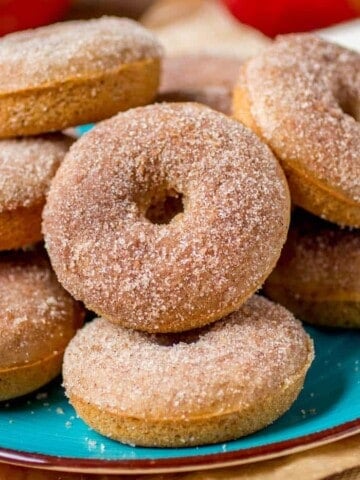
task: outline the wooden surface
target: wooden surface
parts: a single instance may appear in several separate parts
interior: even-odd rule
[[[136,475],[132,476],[102,476],[79,474],[71,474],[41,471],[4,465],[0,465],[0,480],[137,480],[321,480],[325,479],[334,480],[360,480],[360,434],[337,442],[300,453],[254,464],[250,464],[239,467],[212,470],[190,473],[143,476]]]

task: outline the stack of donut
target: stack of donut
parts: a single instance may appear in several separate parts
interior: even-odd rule
[[[176,82],[176,72],[191,78],[187,59],[167,63],[169,76],[157,98],[161,50],[153,36],[131,21],[105,18],[86,22],[72,22],[13,35],[0,41],[0,63],[6,73],[1,118],[0,136],[30,135],[68,128],[77,124],[105,119],[77,141],[51,170],[35,203],[23,179],[15,197],[25,198],[22,204],[11,200],[11,188],[4,196],[14,211],[29,206],[42,217],[42,230],[52,267],[74,312],[80,309],[70,295],[99,317],[79,329],[65,350],[63,372],[65,391],[80,417],[99,433],[122,442],[145,446],[177,447],[227,441],[263,428],[288,410],[298,396],[314,354],[312,342],[298,320],[282,306],[255,293],[265,282],[267,294],[288,306],[295,314],[315,322],[320,314],[305,315],[319,298],[326,299],[320,324],[326,323],[326,312],[336,303],[340,310],[327,323],[336,324],[344,311],[350,312],[345,325],[358,324],[358,284],[354,248],[359,244],[356,231],[314,232],[316,240],[307,242],[330,260],[311,261],[316,254],[300,243],[302,226],[291,255],[294,225],[282,255],[290,220],[290,197],[295,204],[343,226],[360,227],[359,156],[359,55],[310,36],[290,36],[277,41],[264,54],[243,64],[235,87],[233,111],[235,119],[199,103],[148,103],[185,85],[188,95],[229,114],[228,96],[233,84],[230,74],[211,80],[216,67],[208,69],[209,77],[194,76],[190,82]],[[322,280],[341,271],[333,267],[339,238],[354,269],[351,279],[341,277],[333,290]],[[31,269],[42,265],[33,251],[22,297],[44,277]],[[43,330],[20,342],[30,363],[38,361],[28,350],[37,341],[36,351],[43,352]],[[24,267],[4,258],[4,275],[14,283]],[[39,226],[31,238],[25,222],[8,219],[21,227],[20,232],[29,244],[41,238]],[[224,103],[213,98],[206,87],[221,86]],[[29,139],[5,140],[30,151]],[[46,168],[40,165],[29,175],[32,184]],[[5,328],[22,327],[22,318],[10,319]],[[282,270],[294,275],[299,282],[285,282]],[[23,246],[18,235],[10,235],[13,248]],[[56,352],[62,352],[69,338],[64,334]],[[238,59],[217,63],[234,69]],[[40,141],[58,145],[56,137],[48,136]],[[9,308],[20,300],[7,295]],[[11,367],[16,361],[10,353],[6,363]],[[324,292],[312,295],[311,286]],[[72,335],[80,323],[78,315]]]
[[[275,266],[286,238],[289,220],[290,202],[285,176],[269,148],[239,122],[197,103],[163,103],[133,109],[100,123],[73,145],[52,182],[43,217],[43,228],[48,252],[60,282],[72,295],[101,317],[86,325],[70,343],[65,355],[63,373],[66,392],[79,415],[98,432],[117,440],[135,445],[172,447],[225,441],[250,433],[269,424],[289,408],[299,393],[313,356],[312,343],[299,322],[284,308],[254,294]]]
[[[8,35],[0,40],[0,302],[0,401],[24,395],[44,385],[60,373],[65,348],[84,320],[84,308],[63,289],[51,267],[45,250],[42,245],[41,217],[50,183],[74,139],[59,132],[80,123],[104,119],[121,110],[147,103],[154,98],[158,85],[160,48],[153,36],[133,21],[113,18],[104,18],[86,22],[70,22]]]
[[[281,163],[287,178],[293,202],[298,208],[292,220],[289,236],[277,267],[265,283],[264,290],[268,297],[283,304],[302,320],[316,324],[339,327],[360,327],[360,100],[360,55],[311,35],[290,35],[279,38],[267,51],[243,65],[234,92],[233,108],[235,117],[252,129],[268,144]]]

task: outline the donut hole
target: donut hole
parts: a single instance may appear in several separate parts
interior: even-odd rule
[[[179,214],[184,212],[183,195],[172,188],[159,193],[152,199],[148,208],[147,208],[145,216],[151,223],[159,225],[168,224]]]
[[[207,326],[202,328],[196,329],[190,331],[177,333],[165,334],[152,334],[152,341],[156,344],[160,346],[167,347],[172,347],[176,345],[181,343],[190,345],[191,344],[195,344],[203,335],[208,330]]]
[[[360,102],[356,100],[353,96],[346,94],[342,94],[344,95],[339,96],[338,101],[340,107],[343,113],[350,116],[357,121],[360,121]]]

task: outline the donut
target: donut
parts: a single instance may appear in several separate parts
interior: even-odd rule
[[[4,140],[0,140],[0,250],[16,249],[42,240],[41,227],[41,217],[46,195],[51,181],[56,171],[70,146],[72,141],[69,137],[59,134],[46,135],[48,136]]]
[[[162,75],[157,101],[180,102],[190,101],[205,104],[217,111],[230,115],[231,109],[232,92],[242,61],[240,58],[233,56],[224,56],[207,54],[195,54],[179,55],[171,57],[165,57],[163,60]]]
[[[51,186],[43,218],[43,229],[51,261],[61,283],[75,297],[100,316],[126,327],[152,332],[176,332],[199,327],[216,320],[237,309],[263,282],[275,265],[286,237],[289,219],[289,195],[285,178],[275,158],[267,147],[251,132],[236,121],[203,105],[188,103],[162,103],[130,110],[101,123],[75,143],[59,169]]]
[[[198,330],[175,335],[149,334],[122,328],[103,319],[96,319],[78,332],[67,348],[64,357],[63,376],[66,393],[79,416],[95,430],[106,436],[124,443],[146,446],[167,447],[193,446],[227,441],[249,434],[270,424],[287,410],[297,397],[313,357],[313,345],[299,322],[284,308],[262,297],[254,296],[237,311],[216,323]]]
[[[360,328],[360,231],[343,229],[298,210],[293,218],[288,239],[285,245],[277,266],[265,283],[264,290],[267,296],[273,300],[278,302],[293,312],[296,317],[310,323],[327,326]]]
[[[233,108],[235,117],[254,130],[268,144],[280,161],[287,177],[293,202],[311,213],[344,226],[360,227],[360,54],[328,42],[315,36],[306,34],[281,37],[263,53],[249,61],[241,67],[240,75],[234,90]]]
[[[64,22],[8,35],[0,39],[0,138],[36,134],[58,130],[84,123],[100,120],[111,116],[121,110],[148,103],[155,97],[159,79],[161,48],[153,35],[134,21],[112,17],[103,17],[99,19]]]
[[[61,370],[63,354],[66,346],[82,323],[84,315],[84,311],[59,284],[46,256],[41,249],[34,251],[0,252],[0,353],[0,401],[21,396],[31,392],[47,383],[58,375]]]

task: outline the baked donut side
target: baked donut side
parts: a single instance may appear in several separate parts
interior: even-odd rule
[[[0,214],[0,251],[16,249],[26,246],[34,244],[42,240],[41,225],[41,217],[44,203],[42,203],[29,207],[19,207],[12,211],[7,211]]]
[[[50,183],[73,140],[67,136],[59,134],[52,134],[39,137],[4,140],[0,141],[0,250],[7,250],[20,248],[38,242],[42,240],[41,225],[41,218],[46,196]]]
[[[289,219],[289,193],[283,172],[268,148],[251,132],[238,122],[199,104],[165,103],[130,110],[98,125],[79,140],[70,151],[52,183],[43,218],[43,229],[52,265],[65,288],[90,309],[109,320],[127,327],[152,332],[175,332],[199,327],[216,320],[236,309],[260,287],[275,265],[286,237]],[[159,222],[152,217],[157,206],[165,206],[169,199],[180,204],[175,216]]]
[[[239,69],[242,62],[240,58],[233,56],[227,56],[213,55],[205,54],[192,54],[164,57],[162,67],[162,74],[157,102],[196,102],[204,104],[216,110],[231,116],[231,103],[233,87],[237,79]]]
[[[264,284],[264,291],[269,298],[280,303],[293,312],[295,316],[307,322],[319,325],[338,327],[360,328],[360,232],[356,230],[341,229],[336,226],[309,215],[299,210],[295,214],[292,220],[288,238],[276,267]]]
[[[126,110],[133,107],[150,103],[154,99],[159,79],[160,63],[158,59],[153,59],[121,66],[119,68],[82,79],[73,78],[51,85],[30,89],[26,91],[7,94],[0,94],[0,138],[14,137],[20,135],[36,135],[44,132],[55,131],[76,125],[99,121],[112,116],[122,110]]]
[[[47,384],[59,375],[61,371],[63,358],[63,352],[57,352],[59,353],[54,353],[43,359],[33,363],[26,365],[17,366],[8,368],[0,368],[0,375],[1,383],[0,390],[0,401],[4,401],[23,396],[36,390]]]
[[[341,225],[360,227],[360,221],[360,166],[360,127],[359,123],[360,87],[359,71],[360,55],[311,35],[288,35],[280,38],[262,54],[243,65],[233,95],[233,109],[235,117],[254,131],[268,144],[280,161],[287,177],[293,202],[314,214]]]
[[[0,326],[1,330],[0,347],[0,401],[17,397],[31,392],[47,383],[60,373],[63,355],[66,346],[77,330],[83,324],[84,314],[83,308],[64,291],[57,281],[44,252],[39,249],[35,251],[9,253],[0,253]]]
[[[65,388],[71,403],[84,421],[101,434],[122,442],[144,446],[173,447],[190,446],[228,441],[253,432],[271,423],[288,409],[297,397],[313,357],[313,345],[299,322],[284,308],[258,296],[254,296],[236,312],[208,327],[176,336],[146,334],[121,328],[98,318],[79,332],[66,349],[63,372]]]
[[[112,17],[104,17],[100,19],[67,22],[9,35],[0,40],[0,66],[3,73],[0,82],[0,138],[24,135],[33,135],[45,132],[54,131],[107,118],[122,110],[149,103],[154,99],[159,82],[161,49],[154,36],[134,21]],[[33,66],[27,56],[32,59],[37,68]]]

